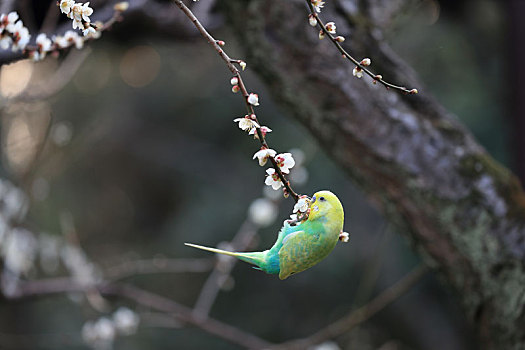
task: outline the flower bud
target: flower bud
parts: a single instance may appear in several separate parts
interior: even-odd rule
[[[309,24],[314,27],[317,25],[317,20],[314,15],[310,14],[309,17]]]
[[[371,62],[371,59],[369,58],[365,58],[361,60],[360,64],[364,66],[370,66]]]
[[[120,2],[114,5],[114,10],[117,11],[122,12],[126,11],[129,7],[129,2],[125,2]]]

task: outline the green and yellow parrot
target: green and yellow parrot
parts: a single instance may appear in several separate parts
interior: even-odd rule
[[[231,252],[188,243],[184,244],[192,247],[212,252],[233,256],[243,261],[256,265],[258,269],[270,274],[278,274],[281,280],[285,279],[291,275],[305,270],[315,265],[325,258],[334,248],[343,232],[344,213],[342,205],[336,195],[329,191],[324,190],[315,193],[310,202],[308,219],[294,226],[285,221],[276,241],[270,249],[262,252]]]

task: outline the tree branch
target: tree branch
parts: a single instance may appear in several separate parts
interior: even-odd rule
[[[240,43],[246,50],[249,61],[273,94],[275,100],[290,111],[292,115],[306,127],[323,148],[374,201],[384,213],[402,232],[406,232],[427,263],[436,267],[461,297],[467,316],[476,326],[485,347],[497,349],[508,348],[515,344],[525,345],[525,220],[525,195],[517,179],[506,169],[492,159],[460,123],[428,94],[407,96],[399,95],[353,78],[351,70],[329,41],[320,41],[304,23],[302,4],[273,0],[221,1],[218,8],[227,18]],[[352,52],[365,52],[383,71],[391,73],[396,80],[408,86],[422,86],[413,70],[396,55],[381,38],[381,30],[366,13],[359,13],[360,22],[326,4],[323,15],[338,23],[347,39],[345,43]],[[381,6],[379,2],[364,0],[368,7]]]
[[[215,50],[219,55],[233,75],[238,79],[238,85],[243,96],[244,100],[249,116],[259,125],[255,129],[259,140],[263,148],[270,148],[260,127],[261,124],[257,118],[252,104],[250,104],[248,99],[249,93],[245,85],[240,72],[234,64],[242,61],[238,60],[234,60],[229,57],[219,44],[219,41],[213,38],[202,25],[187,6],[180,0],[174,0],[175,3],[181,10],[192,22],[200,33]],[[277,174],[288,194],[291,195],[295,202],[299,201],[299,196],[293,189],[281,170],[276,160],[273,156],[268,156]]]

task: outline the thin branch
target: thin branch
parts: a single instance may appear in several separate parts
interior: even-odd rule
[[[313,16],[316,20],[318,25],[321,30],[331,41],[336,47],[342,55],[351,61],[364,72],[377,82],[383,85],[388,89],[394,89],[404,93],[405,94],[415,94],[419,92],[415,89],[409,89],[405,87],[395,85],[387,82],[383,79],[381,75],[375,74],[372,72],[347,52],[336,39],[327,29],[325,25],[316,12],[312,3],[311,0],[305,0],[308,6],[310,11],[310,16]]]
[[[201,259],[148,259],[132,261],[127,261],[118,265],[106,269],[104,275],[109,280],[114,281],[143,274],[175,273],[192,272],[197,273],[210,271],[214,265],[214,259],[210,258],[203,258]]]
[[[4,49],[0,54],[0,65],[11,63],[29,57],[34,53],[39,51],[39,45],[27,45],[23,51],[17,52],[12,52]],[[95,21],[87,24],[96,29],[97,31],[101,33],[110,29],[114,23],[122,20],[122,11],[115,9],[112,4],[98,12],[107,12],[110,7],[112,11],[112,16],[99,27],[96,27]],[[49,53],[65,51],[76,45],[72,39],[67,47],[59,47],[55,42],[53,45]],[[91,36],[87,37],[82,35],[82,39],[84,43],[97,39]],[[59,30],[69,27],[69,23],[60,27]],[[5,33],[8,35],[13,35],[10,33]],[[60,11],[58,8],[56,11]]]
[[[210,274],[203,286],[195,304],[193,311],[195,316],[199,318],[207,318],[210,311],[218,295],[222,282],[228,278],[238,260],[232,257],[223,256],[221,259],[228,259],[218,263]],[[231,242],[235,251],[244,251],[251,243],[254,237],[257,233],[256,227],[247,219],[241,226],[239,230],[232,240]]]
[[[243,96],[248,113],[259,126],[260,124],[256,116],[253,106],[248,101],[249,94],[242,78],[240,72],[234,64],[241,62],[238,60],[231,59],[221,47],[218,43],[218,41],[211,36],[187,6],[180,0],[174,0],[175,3],[192,22],[201,34],[216,51],[225,63],[234,76],[238,79],[238,85]],[[269,158],[279,178],[287,191],[297,203],[299,199],[299,195],[292,189],[290,184],[282,172],[274,157],[270,156]],[[256,127],[256,132],[263,148],[270,148],[260,128],[261,127]]]
[[[308,337],[290,341],[280,344],[272,348],[273,350],[282,349],[280,350],[306,349],[311,346],[336,337],[348,332],[360,324],[368,320],[407,292],[425,275],[428,270],[427,266],[421,265],[414,269],[393,285],[381,293],[365,305],[350,313]]]
[[[202,319],[194,316],[191,308],[178,303],[170,299],[128,284],[110,283],[102,282],[95,286],[86,286],[79,284],[72,278],[52,278],[54,279],[37,280],[21,282],[15,292],[7,297],[11,299],[16,299],[42,296],[52,294],[60,294],[74,292],[84,292],[92,288],[96,288],[103,296],[118,296],[135,302],[140,305],[168,314],[184,323],[198,327],[209,333],[249,349],[258,349],[269,348],[272,344],[256,336],[241,330],[235,327],[211,318]]]

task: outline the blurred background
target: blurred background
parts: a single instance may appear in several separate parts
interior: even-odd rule
[[[265,172],[252,158],[259,145],[232,122],[246,113],[240,96],[231,93],[229,71],[201,38],[178,40],[147,32],[128,35],[130,25],[122,22],[114,31],[89,45],[89,55],[76,59],[80,66],[58,93],[48,98],[20,99],[28,91],[45,91],[55,81],[60,62],[51,57],[38,64],[22,61],[2,67],[0,74],[2,159],[0,173],[5,181],[0,185],[6,207],[13,208],[12,222],[20,226],[17,239],[1,230],[0,247],[4,259],[3,290],[5,294],[17,278],[28,279],[73,275],[75,279],[88,281],[110,275],[191,307],[195,305],[215,318],[275,343],[308,335],[365,303],[421,262],[406,239],[383,219],[373,205],[319,149],[309,133],[280,110],[249,68],[244,75],[249,88],[260,96],[259,120],[274,130],[269,136],[270,145],[280,152],[292,151],[300,163],[291,171],[295,191],[310,195],[323,188],[337,193],[346,211],[345,230],[352,234],[349,244],[339,244],[326,260],[306,272],[283,281],[240,263],[227,275],[229,261],[216,261],[213,255],[183,246],[184,242],[216,246],[241,234],[245,248],[264,250],[272,244],[284,220],[291,214],[293,202],[264,187]],[[455,113],[494,157],[524,178],[519,166],[521,121],[512,109],[518,102],[511,63],[520,55],[515,39],[519,37],[518,14],[511,3],[493,0],[452,1],[414,0],[391,24],[387,40],[400,55],[412,65],[426,85],[423,90],[432,93],[446,108]],[[70,293],[15,301],[0,300],[0,349],[240,349],[236,345],[122,299]],[[479,347],[455,297],[430,273],[411,290],[366,323],[347,334],[323,345],[322,349],[474,349]],[[90,332],[98,320],[114,318],[117,310],[132,311],[122,317],[133,326],[126,336],[119,333],[108,342],[94,341]],[[216,28],[213,35],[226,41],[229,55],[244,57],[227,28]],[[181,262],[191,271],[167,272],[166,266],[175,259],[190,259]],[[32,20],[38,25],[46,12],[37,6]],[[138,260],[150,263],[144,271],[133,270]],[[204,284],[217,296],[201,295]]]

